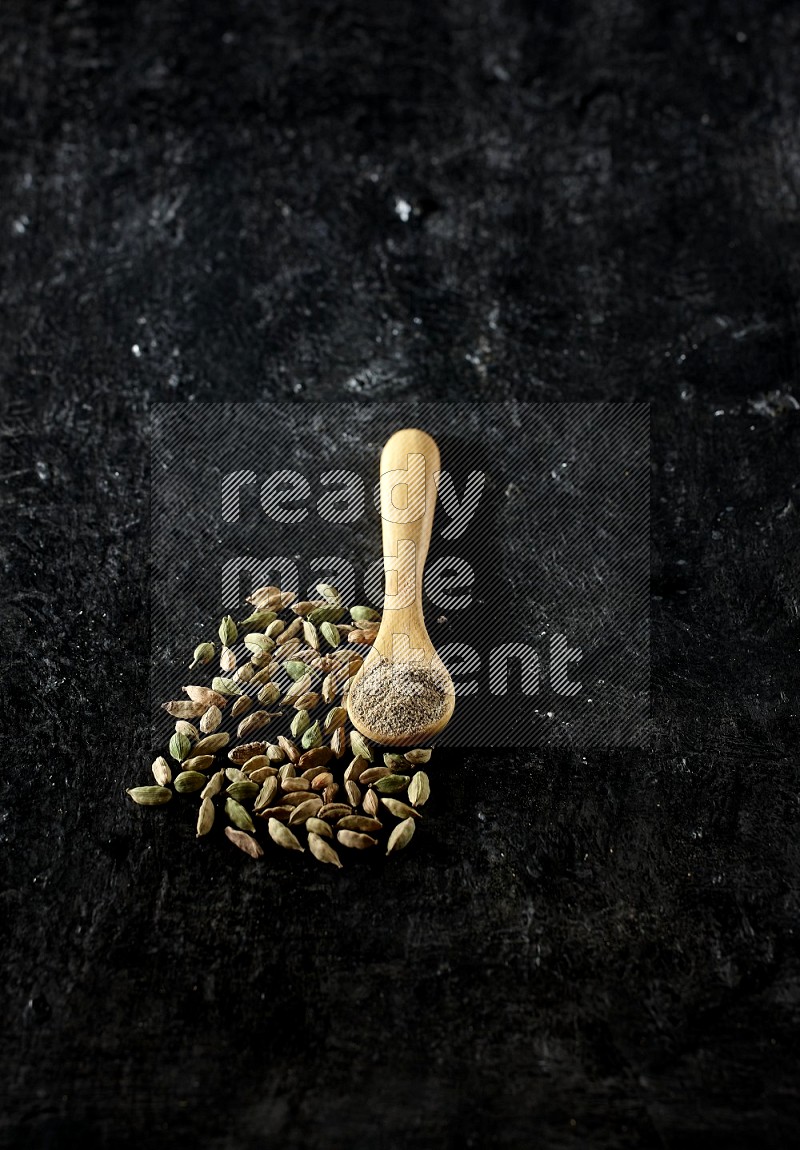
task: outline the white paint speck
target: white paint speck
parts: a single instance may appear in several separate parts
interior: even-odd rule
[[[406,222],[409,220],[412,213],[412,205],[402,198],[397,198],[395,201],[395,212],[402,222]]]

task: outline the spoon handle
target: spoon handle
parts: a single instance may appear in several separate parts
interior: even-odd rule
[[[380,498],[384,563],[386,582],[384,612],[404,612],[410,620],[422,618],[422,578],[431,536],[437,493],[435,476],[440,470],[440,454],[435,439],[419,429],[409,428],[394,433],[383,447],[380,463]]]

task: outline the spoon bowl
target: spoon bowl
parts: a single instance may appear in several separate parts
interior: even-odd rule
[[[350,685],[346,707],[352,724],[366,737],[381,745],[416,746],[434,737],[448,724],[454,711],[455,695],[452,681],[426,630],[422,602],[422,581],[433,524],[440,459],[438,446],[429,434],[417,429],[404,429],[393,434],[382,450],[380,465],[380,497],[386,594],[382,619],[372,648]],[[369,706],[368,695],[380,696],[379,707]]]

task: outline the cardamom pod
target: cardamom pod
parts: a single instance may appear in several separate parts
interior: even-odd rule
[[[351,849],[362,850],[377,845],[377,840],[371,836],[353,831],[345,830],[337,830],[337,840],[345,846]]]
[[[339,784],[333,782],[325,787],[322,793],[323,802],[326,804],[333,804],[336,797],[340,789]]]
[[[271,608],[280,608],[282,594],[280,588],[273,585],[269,585],[260,587],[252,591],[251,595],[244,600],[253,605],[258,609]]]
[[[198,814],[196,830],[196,835],[198,838],[208,834],[214,824],[215,811],[212,800],[206,796],[201,802]]]
[[[274,650],[276,645],[274,640],[264,634],[253,632],[245,635],[243,641],[244,645],[252,654],[259,655],[270,655]]]
[[[316,626],[324,623],[335,624],[344,617],[345,611],[343,607],[330,604],[322,604],[314,608],[308,615],[308,620],[311,624]]]
[[[162,704],[162,706],[173,718],[186,720],[200,717],[206,709],[206,705],[188,700],[174,700]]]
[[[306,751],[301,755],[298,764],[303,772],[312,767],[327,765],[332,757],[332,750],[328,747],[320,746]]]
[[[292,680],[296,681],[303,678],[304,675],[313,675],[313,668],[308,664],[300,660],[295,660],[291,659],[284,662],[283,666],[286,673]]]
[[[276,639],[277,645],[283,647],[288,642],[299,634],[302,629],[302,620],[299,617],[287,625]]]
[[[331,749],[336,758],[341,759],[347,749],[347,734],[344,726],[335,729],[331,738]]]
[[[287,822],[292,812],[293,808],[287,805],[280,805],[271,807],[263,808],[258,811],[258,817],[264,819],[274,818],[282,822]]]
[[[338,803],[326,803],[317,811],[317,817],[326,821],[338,821],[339,818],[352,814],[352,810],[348,804]]]
[[[390,798],[384,798],[380,800],[382,804],[395,818],[404,819],[411,818],[415,820],[419,820],[423,817],[419,812],[410,807],[402,801]]]
[[[323,737],[319,721],[317,720],[303,732],[301,740],[301,746],[306,750],[318,747],[322,744]],[[298,714],[304,713],[308,715],[308,711],[302,712],[301,710]]]
[[[240,766],[247,762],[250,758],[256,755],[264,754],[266,749],[266,744],[260,741],[256,741],[238,745],[228,752],[228,759],[235,764]]]
[[[353,780],[347,780],[344,784],[345,791],[348,800],[353,807],[360,805],[362,797],[360,788],[358,786]]]
[[[252,773],[262,768],[269,768],[272,775],[278,772],[272,766],[266,754],[252,756],[242,764],[242,773],[246,776],[251,776]]]
[[[246,781],[248,777],[243,770],[237,767],[227,767],[224,772],[227,780],[232,783],[242,781]]]
[[[171,738],[169,742],[169,753],[172,758],[179,762],[188,756],[192,746],[191,742],[186,735],[175,733]]]
[[[259,702],[268,706],[276,703],[280,696],[280,689],[276,683],[272,682],[267,682],[260,690],[257,697]]]
[[[199,727],[201,733],[206,734],[211,734],[217,730],[222,720],[222,712],[220,708],[216,706],[210,706],[200,720]]]
[[[191,793],[204,788],[207,782],[206,776],[200,772],[196,771],[183,771],[177,775],[174,781],[174,788],[177,793]]]
[[[213,775],[208,781],[205,787],[201,793],[201,799],[203,800],[212,798],[218,794],[221,790],[225,780],[225,776],[224,771],[220,770]]]
[[[189,697],[192,701],[203,704],[206,707],[213,705],[223,709],[227,703],[227,697],[207,687],[194,685],[188,685],[181,688]]]
[[[277,767],[270,765],[251,771],[248,776],[253,783],[262,784],[268,778],[272,778],[277,776]]]
[[[372,748],[365,738],[356,730],[350,731],[350,745],[354,754],[370,761],[373,760]]]
[[[234,621],[230,615],[226,615],[220,624],[218,633],[221,641],[224,647],[230,647],[236,642],[238,635],[238,630]]]
[[[290,729],[293,736],[297,738],[303,735],[310,725],[310,716],[308,710],[302,709],[297,711],[290,725]],[[301,745],[305,746],[305,742]]]
[[[421,764],[426,763],[431,759],[432,750],[428,748],[418,748],[407,751],[404,756],[407,761],[413,764]]]
[[[194,747],[194,754],[213,754],[227,745],[230,739],[228,732],[216,732],[206,736],[197,743]]]
[[[379,612],[367,606],[355,606],[350,608],[350,615],[352,619],[358,622],[380,622],[381,616]]]
[[[413,836],[415,830],[415,826],[413,818],[408,818],[397,824],[393,829],[389,837],[386,853],[389,854],[400,850],[407,846]]]
[[[308,834],[308,842],[309,848],[312,854],[317,860],[334,866],[341,869],[343,864],[334,848],[321,836],[314,832]]]
[[[278,744],[283,751],[290,762],[297,763],[301,757],[301,753],[294,742],[286,736],[280,735],[277,740]]]
[[[337,823],[337,829],[351,830],[365,833],[372,832],[376,832],[382,829],[382,824],[379,820],[375,818],[351,814],[340,819]]]
[[[225,800],[225,813],[229,820],[241,830],[255,832],[255,826],[247,810],[237,801],[232,796]]]
[[[364,775],[371,776],[373,769],[368,769],[368,761],[360,756],[356,756],[351,761],[344,773],[344,781],[346,782],[351,780],[355,782],[360,780]],[[365,783],[372,781],[371,777],[364,778]]]
[[[201,772],[207,770],[213,765],[214,759],[214,755],[196,755],[183,761],[182,765],[184,770],[188,770]]]
[[[256,839],[244,831],[229,826],[225,828],[225,835],[232,843],[245,853],[256,859],[263,857],[264,852],[263,849]]]
[[[254,811],[258,811],[269,806],[277,793],[278,781],[276,777],[272,776],[265,779],[254,804]]]
[[[361,771],[360,781],[365,784],[371,784],[382,778],[389,776],[392,772],[388,767],[378,766],[374,766]],[[363,762],[365,760],[353,760]]]
[[[376,817],[380,810],[380,801],[375,791],[371,789],[365,795],[362,803],[362,807],[366,815],[372,817]]]
[[[221,670],[226,673],[235,670],[237,663],[237,659],[234,651],[229,646],[223,646],[221,650],[219,662]]]
[[[319,626],[319,631],[322,636],[330,647],[334,649],[338,647],[341,641],[341,637],[337,627],[332,623],[328,621],[322,621]]]
[[[326,602],[333,606],[338,607],[342,605],[342,596],[338,589],[332,585],[324,583],[317,583],[315,589],[322,597]]]
[[[293,705],[296,709],[300,710],[304,709],[309,711],[314,709],[318,706],[320,699],[320,695],[315,692],[306,692],[294,701]]]
[[[376,791],[382,794],[390,794],[399,793],[407,788],[409,781],[409,776],[390,774],[375,781],[373,785]]]
[[[259,794],[260,788],[258,784],[247,779],[231,783],[226,789],[226,793],[232,798],[238,802],[252,800]]]
[[[315,814],[321,805],[321,801],[317,796],[313,796],[306,801],[295,806],[289,819],[289,826],[299,825],[303,825],[309,817]]]
[[[234,681],[243,684],[247,684],[253,680],[257,672],[254,663],[255,655],[250,663],[245,664],[235,670],[233,674]]]
[[[408,797],[410,802],[415,808],[424,805],[430,796],[430,788],[429,779],[426,773],[422,771],[419,771],[414,774],[408,789]]]
[[[213,660],[215,652],[215,647],[213,643],[205,642],[200,644],[194,649],[192,662],[190,664],[190,669],[198,664],[205,665],[209,663]]]
[[[288,793],[293,792],[308,791],[311,786],[309,780],[301,777],[293,777],[282,780],[282,789]]]
[[[225,696],[235,696],[243,694],[241,686],[238,682],[231,678],[217,676],[212,679],[212,688],[217,692]]]
[[[305,826],[308,832],[313,833],[325,839],[333,839],[333,831],[329,823],[325,822],[315,815],[313,815],[306,820]]]
[[[265,752],[267,757],[271,763],[282,764],[286,756],[283,748],[279,745],[267,743]]]
[[[325,715],[323,727],[325,733],[329,734],[336,729],[340,727],[346,722],[347,716],[346,708],[340,707],[333,707]]]
[[[231,719],[238,719],[249,711],[254,704],[253,697],[246,695],[241,695],[236,700],[232,707],[231,714]]]
[[[162,787],[166,787],[172,780],[172,774],[171,769],[166,759],[162,756],[158,756],[152,763],[152,772],[157,784]]]
[[[276,619],[276,613],[271,610],[258,610],[239,622],[239,627],[249,627],[253,632],[260,631],[265,631]]]
[[[322,698],[324,702],[330,704],[336,699],[336,688],[335,677],[332,673],[328,673],[324,678],[321,689]]]
[[[237,737],[243,738],[269,724],[271,720],[275,715],[264,710],[258,710],[253,712],[241,721],[237,729]]]
[[[304,849],[294,834],[285,826],[275,818],[271,817],[268,822],[268,831],[270,836],[276,844],[286,849],[303,852]]]
[[[286,629],[286,623],[280,619],[276,619],[268,625],[265,631],[268,637],[275,639]]]
[[[383,756],[384,765],[394,771],[406,769],[406,760],[402,754],[392,753],[387,752]]]
[[[172,797],[172,792],[164,786],[156,786],[151,785],[135,787],[127,790],[127,794],[138,804],[147,806],[152,805],[162,805],[170,801]]]
[[[192,743],[196,743],[200,737],[198,729],[191,723],[186,720],[178,720],[175,724],[175,733],[186,735]]]
[[[302,631],[304,640],[308,646],[317,651],[320,649],[320,639],[316,628],[314,624],[308,620],[304,620]]]
[[[331,772],[327,771],[323,768],[313,768],[313,770],[321,772],[311,779],[311,789],[317,791],[324,791],[327,787],[333,783],[333,776]]]

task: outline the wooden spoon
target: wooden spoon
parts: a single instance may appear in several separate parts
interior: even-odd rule
[[[422,603],[423,573],[431,536],[437,492],[434,476],[440,471],[440,456],[437,444],[427,433],[417,429],[404,429],[391,436],[382,451],[380,465],[380,497],[386,594],[381,624],[372,648],[350,686],[347,703],[350,720],[361,733],[377,743],[401,746],[422,745],[442,730],[452,718],[455,702],[452,679],[437,654],[425,626]],[[360,683],[381,660],[394,664],[403,663],[423,666],[431,671],[445,693],[445,707],[435,721],[421,726],[408,699],[399,694],[394,712],[396,718],[408,714],[401,734],[372,727],[360,712],[358,696]]]

